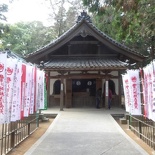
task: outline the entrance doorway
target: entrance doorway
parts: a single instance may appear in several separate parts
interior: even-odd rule
[[[73,79],[72,82],[72,91],[73,93],[77,92],[75,93],[80,92],[85,92],[89,93],[89,96],[95,96],[96,88],[96,79],[82,79],[78,80],[80,79],[77,80]]]
[[[96,79],[72,79],[72,90],[73,104],[72,102],[73,107],[82,107],[86,106],[87,107],[95,106],[95,102],[96,86]]]

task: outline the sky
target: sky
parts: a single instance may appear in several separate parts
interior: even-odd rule
[[[9,0],[0,0],[1,1],[0,3],[4,2],[2,3],[8,4],[9,9],[7,13],[5,13],[5,14],[7,18],[7,22],[12,24],[15,23],[22,21],[34,21],[34,20],[38,21],[42,21],[44,24],[45,25],[50,25],[48,18],[49,18],[49,14],[50,10],[48,9],[47,4],[43,3],[42,4],[43,0],[13,0],[13,2],[11,3],[9,3]]]

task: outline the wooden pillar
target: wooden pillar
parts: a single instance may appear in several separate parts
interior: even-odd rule
[[[118,91],[118,98],[119,106],[120,108],[122,103],[121,102],[122,95],[121,84],[121,74],[119,70],[118,72],[118,88],[119,86]]]
[[[47,107],[51,106],[50,105],[50,71],[48,71],[47,76]]]
[[[98,89],[101,88],[102,90],[102,79],[96,79],[96,93]],[[100,106],[101,108],[103,104],[101,99],[99,107]]]
[[[109,88],[109,82],[107,78],[106,77],[105,86],[105,108],[108,108],[108,102]]]
[[[96,90],[99,90],[97,89],[102,88],[102,79],[96,79]]]
[[[63,111],[64,99],[64,80],[61,76],[61,84],[60,97],[60,111]]]
[[[66,79],[66,89],[65,102],[66,108],[68,108],[72,107],[72,79]]]
[[[72,54],[71,53],[71,45],[68,45],[68,55]]]
[[[97,45],[98,48],[97,51],[98,49],[97,53],[100,54],[101,54],[101,51],[100,44]]]

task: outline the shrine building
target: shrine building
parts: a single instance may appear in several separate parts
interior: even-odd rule
[[[96,91],[100,88],[102,89],[103,99],[101,106],[106,108],[108,103],[108,98],[106,94],[106,90],[108,87],[112,90],[113,98],[112,102],[112,106],[121,107],[122,83],[121,74],[127,69],[132,67],[133,65],[137,68],[142,66],[144,62],[145,58],[143,55],[129,48],[124,45],[119,43],[111,38],[101,31],[94,25],[89,17],[86,12],[82,12],[77,21],[75,25],[58,38],[42,48],[28,55],[26,58],[27,61],[38,64],[41,64],[43,68],[48,76],[47,89],[47,95],[48,107],[56,106],[60,106],[60,110],[63,110],[63,107],[71,108],[78,107],[95,107],[95,99]]]

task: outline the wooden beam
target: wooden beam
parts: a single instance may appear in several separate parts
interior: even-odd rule
[[[61,79],[63,77],[65,79],[91,79],[102,78],[103,79],[108,77],[111,78],[118,78],[118,76],[114,76],[110,74],[105,75],[101,74],[70,74],[66,75],[62,75],[50,76],[50,79]]]
[[[70,45],[74,45],[85,44],[92,44],[96,45],[99,44],[99,41],[70,41]]]

